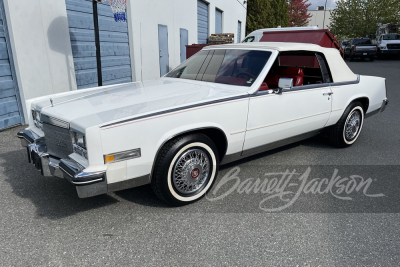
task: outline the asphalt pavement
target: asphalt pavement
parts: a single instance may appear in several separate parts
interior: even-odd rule
[[[358,74],[386,77],[389,103],[385,112],[367,119],[358,141],[351,148],[339,149],[331,147],[322,135],[223,167],[213,189],[207,197],[194,204],[179,208],[170,208],[157,199],[149,186],[145,186],[87,199],[79,199],[73,187],[61,178],[42,178],[32,165],[27,164],[26,153],[15,136],[23,126],[0,132],[0,266],[81,266],[85,265],[138,266],[400,266],[399,194],[400,146],[400,60],[378,60],[374,62],[363,61],[347,62],[352,70]],[[364,183],[357,182],[357,189],[336,187],[328,192],[318,193],[307,187],[297,190],[301,185],[290,185],[285,190],[291,194],[268,199],[269,193],[243,193],[239,188],[229,195],[228,190],[240,179],[243,190],[246,178],[265,179],[266,173],[275,175],[286,170],[295,170],[301,174],[311,170],[309,181],[316,177],[330,177],[336,170],[343,176],[365,177]],[[225,178],[233,173],[238,177],[224,184]]]

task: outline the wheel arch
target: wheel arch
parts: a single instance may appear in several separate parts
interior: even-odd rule
[[[367,113],[369,106],[370,102],[368,97],[366,96],[361,96],[363,97],[358,97],[350,101],[346,107],[346,108],[353,103],[357,101],[361,103],[363,105],[364,113],[365,114]]]
[[[206,127],[201,127],[193,129],[178,132],[171,135],[166,138],[162,141],[161,145],[158,146],[157,151],[154,158],[150,175],[150,180],[152,179],[152,175],[155,167],[156,161],[162,148],[170,141],[181,136],[191,134],[200,133],[205,135],[211,139],[217,147],[220,161],[222,160],[226,153],[228,148],[228,141],[227,137],[225,133],[221,128],[214,126],[210,126]]]

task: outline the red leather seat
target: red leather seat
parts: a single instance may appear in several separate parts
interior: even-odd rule
[[[303,85],[303,80],[304,72],[303,68],[297,67],[279,67],[278,72],[268,74],[265,80],[266,83],[268,84],[269,88],[278,88],[279,80],[281,78],[292,78],[293,80],[293,85],[294,87]]]

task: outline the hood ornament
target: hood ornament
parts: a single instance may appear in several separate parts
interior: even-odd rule
[[[53,108],[54,104],[53,106],[53,100],[54,99],[50,98],[51,105]]]

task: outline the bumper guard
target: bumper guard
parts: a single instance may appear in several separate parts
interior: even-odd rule
[[[85,168],[69,158],[61,159],[55,158],[49,155],[47,151],[44,137],[40,137],[30,130],[21,130],[17,135],[21,142],[21,145],[27,149],[28,159],[29,163],[32,163],[38,171],[40,171],[43,176],[47,177],[51,177],[53,176],[66,179],[71,183],[76,186],[77,193],[80,198],[85,198],[107,193],[106,171],[96,172],[84,172]]]

